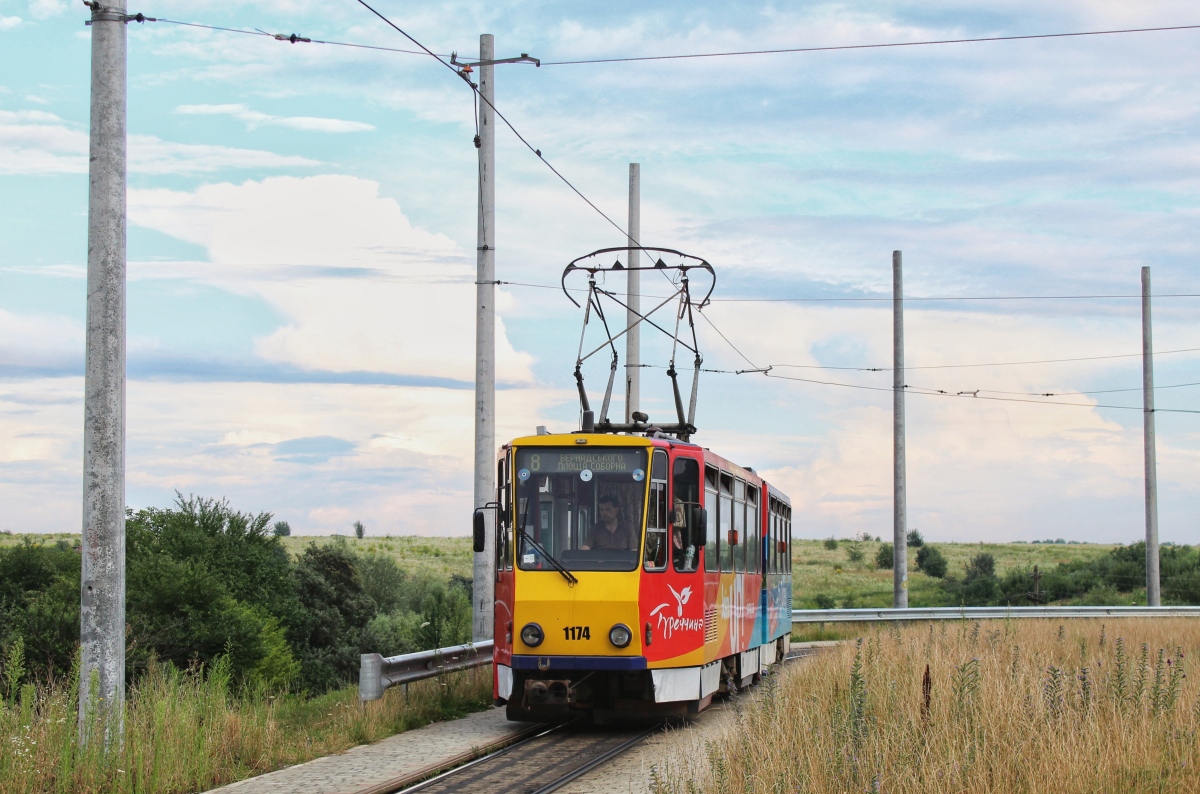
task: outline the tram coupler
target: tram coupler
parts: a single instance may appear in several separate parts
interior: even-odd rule
[[[524,703],[526,707],[558,707],[567,708],[573,700],[571,681],[566,679],[558,680],[548,680],[539,679],[525,681]]]

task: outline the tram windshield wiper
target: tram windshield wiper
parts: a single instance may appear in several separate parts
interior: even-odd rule
[[[551,554],[531,537],[526,532],[526,527],[529,514],[529,508],[534,500],[526,496],[526,508],[522,515],[522,520],[517,529],[518,539],[526,542],[541,554],[546,561],[567,581],[568,585],[572,587],[579,582],[576,577]]]

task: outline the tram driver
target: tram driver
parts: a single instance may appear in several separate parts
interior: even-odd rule
[[[587,543],[581,546],[581,550],[605,550],[636,551],[638,547],[638,538],[635,531],[621,521],[621,510],[617,499],[611,495],[604,495],[599,498],[597,506],[598,521],[591,527],[587,539]]]

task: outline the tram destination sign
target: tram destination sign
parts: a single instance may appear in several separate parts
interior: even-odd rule
[[[644,469],[646,457],[644,451],[633,449],[589,450],[565,449],[561,450],[541,448],[524,450],[524,462],[531,471],[544,474],[559,473],[578,473],[586,470],[598,474],[631,474],[636,471]]]

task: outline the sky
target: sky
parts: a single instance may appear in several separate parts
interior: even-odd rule
[[[496,247],[497,297],[498,438],[579,427],[573,372],[583,315],[556,287],[567,262],[625,238],[545,167],[550,162],[620,228],[626,227],[628,163],[642,165],[642,243],[685,251],[714,264],[716,289],[697,326],[706,369],[769,373],[702,373],[696,441],[760,473],[790,497],[801,537],[892,534],[891,251],[904,251],[908,524],[935,541],[1135,541],[1144,534],[1139,269],[1153,271],[1156,398],[1156,416],[1161,539],[1194,544],[1200,531],[1200,413],[1199,383],[1200,30],[913,47],[579,65],[552,63],[601,58],[867,44],[1200,24],[1194,3],[1172,0],[717,3],[378,2],[374,7],[437,54],[476,57],[480,33],[494,33],[498,58],[528,53],[544,63],[496,66],[496,105],[545,160],[502,127],[497,134]],[[299,534],[349,533],[359,519],[371,534],[468,535],[471,511],[476,199],[475,98],[467,85],[432,57],[379,50],[414,46],[357,2],[152,0],[128,8],[165,21],[128,25],[129,88],[127,505],[169,507],[177,493],[227,499],[236,510],[271,512]],[[86,7],[63,0],[0,0],[0,531],[80,531],[90,43]],[[670,384],[661,368],[644,368],[642,405],[654,419],[671,420]],[[292,42],[173,23],[184,22],[361,45]],[[643,363],[666,365],[669,345],[644,331]],[[584,370],[597,402],[609,363],[596,356]],[[666,296],[672,285],[645,276],[644,293]]]

